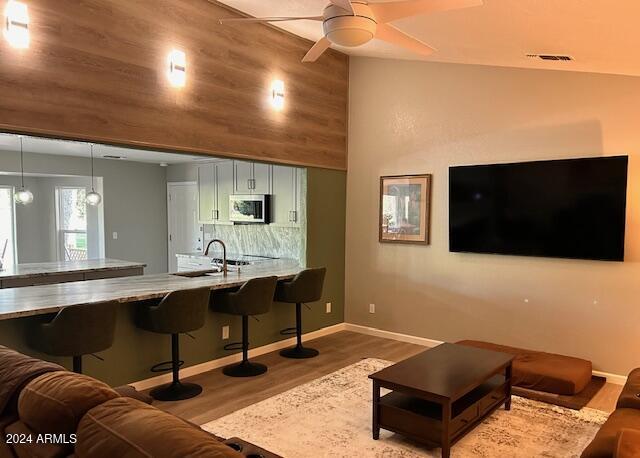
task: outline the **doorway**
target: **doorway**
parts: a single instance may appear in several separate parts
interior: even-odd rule
[[[15,248],[16,246],[15,239],[15,211],[13,195],[14,193],[14,188],[10,186],[0,186],[0,265],[9,266],[16,264]]]
[[[167,184],[168,220],[168,268],[170,273],[177,273],[177,263],[176,254],[183,253],[203,252],[203,227],[198,222],[197,207],[198,203],[197,198],[197,182],[177,182]]]

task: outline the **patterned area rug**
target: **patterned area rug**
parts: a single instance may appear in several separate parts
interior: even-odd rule
[[[376,359],[365,359],[360,362],[204,425],[204,429],[223,437],[238,436],[287,458],[317,457],[440,457],[440,449],[430,450],[419,444],[382,429],[380,440],[374,441],[371,437],[371,381],[366,377],[392,363]],[[608,416],[603,412],[587,408],[575,411],[514,396],[510,413],[500,408],[452,448],[452,457],[578,457]]]

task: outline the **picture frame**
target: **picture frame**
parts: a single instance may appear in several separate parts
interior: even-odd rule
[[[379,243],[397,243],[430,245],[431,202],[432,174],[415,175],[380,176],[379,230]]]

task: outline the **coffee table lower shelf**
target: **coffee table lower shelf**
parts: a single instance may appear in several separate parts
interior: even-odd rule
[[[510,394],[509,385],[503,375],[496,375],[451,404],[450,422],[443,421],[444,411],[443,404],[426,400],[397,391],[393,391],[379,398],[377,407],[377,427],[404,435],[434,447],[441,447],[445,436],[444,429],[448,428],[448,441],[447,448],[456,442],[495,410],[503,404],[509,409]],[[378,436],[374,426],[374,440]]]

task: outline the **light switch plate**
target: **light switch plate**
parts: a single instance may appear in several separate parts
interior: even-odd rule
[[[117,240],[118,238],[118,232],[113,232],[112,235],[113,240]]]
[[[369,304],[369,313],[375,313],[375,304]]]
[[[333,303],[330,302],[326,303],[326,312],[327,314],[331,313],[332,309],[332,304]]]
[[[225,340],[229,339],[230,332],[230,328],[228,325],[222,327],[222,339]]]

